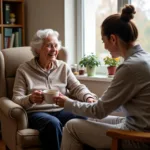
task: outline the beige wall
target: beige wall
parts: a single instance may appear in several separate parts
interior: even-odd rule
[[[34,33],[39,29],[47,28],[51,28],[58,31],[60,34],[60,40],[62,41],[62,45],[64,45],[67,49],[69,52],[69,64],[75,63],[76,59],[76,34],[75,36],[76,30],[76,8],[75,10],[76,4],[76,0],[25,0],[25,25],[26,41],[26,45],[29,45],[31,39]]]
[[[51,28],[57,30],[60,34],[60,38],[64,44],[64,0],[25,0],[25,12],[26,18],[25,16],[26,26],[26,40],[27,44],[29,44],[32,37],[35,32],[39,29],[47,28]]]
[[[101,97],[101,96],[106,89],[107,89],[110,84],[110,82],[100,81],[92,81],[86,80],[88,81],[83,80],[80,80],[81,83],[86,85],[90,90],[92,92],[96,94],[97,95],[99,96],[97,97]]]

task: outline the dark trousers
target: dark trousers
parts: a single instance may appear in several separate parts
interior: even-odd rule
[[[44,112],[39,112],[29,113],[28,115],[29,123],[29,127],[33,129],[37,129],[39,132],[39,137],[41,141],[43,150],[60,150],[61,141],[62,137],[62,129],[66,122],[70,120],[71,119],[75,118],[86,119],[85,117],[78,116],[66,111],[62,110],[63,111],[55,112],[48,112],[50,113]]]

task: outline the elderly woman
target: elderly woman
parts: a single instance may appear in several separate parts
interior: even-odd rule
[[[48,104],[44,101],[43,97],[42,90],[47,89],[55,89],[59,90],[62,94],[66,95],[68,90],[72,96],[81,101],[86,102],[91,102],[95,99],[95,95],[94,95],[83,85],[78,81],[71,71],[69,66],[64,62],[56,59],[58,54],[61,47],[61,43],[58,39],[59,33],[51,29],[46,29],[37,31],[33,38],[31,42],[31,46],[32,50],[35,55],[35,58],[23,64],[18,68],[15,81],[13,92],[13,101],[22,106],[28,113],[29,125],[30,128],[37,129],[39,132],[39,137],[41,141],[43,150],[59,150],[61,142],[62,134],[62,128],[69,119],[76,118],[86,118],[77,116],[69,112],[66,112],[56,104]]]

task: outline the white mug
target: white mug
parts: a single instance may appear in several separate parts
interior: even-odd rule
[[[48,90],[43,90],[43,94],[45,102],[49,104],[53,104],[56,102],[53,101],[53,97],[59,96],[59,91],[57,90],[50,89]]]

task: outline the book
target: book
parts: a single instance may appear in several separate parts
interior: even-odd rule
[[[9,38],[12,34],[12,28],[4,28],[4,36],[7,36],[5,37],[9,36]]]
[[[9,48],[10,47],[10,43],[13,29],[11,28],[4,28],[4,48]]]
[[[10,24],[10,4],[4,3],[4,23],[6,24]]]
[[[14,28],[13,31],[14,35],[15,33],[14,46],[17,47],[21,47],[22,45],[22,28]]]
[[[8,38],[6,37],[4,37],[4,48],[7,48],[8,43],[7,45],[8,41]]]
[[[15,36],[15,41],[14,39],[15,44],[14,42],[14,47],[19,47],[19,32],[14,32]]]
[[[18,40],[19,47],[23,46],[22,45],[22,29],[20,28],[18,28],[18,37],[19,35]]]
[[[9,37],[11,36],[7,37],[7,48],[11,47],[10,46],[10,43],[11,37]]]
[[[13,47],[14,46],[14,42],[15,34],[13,32],[10,40],[10,44],[9,48]]]

